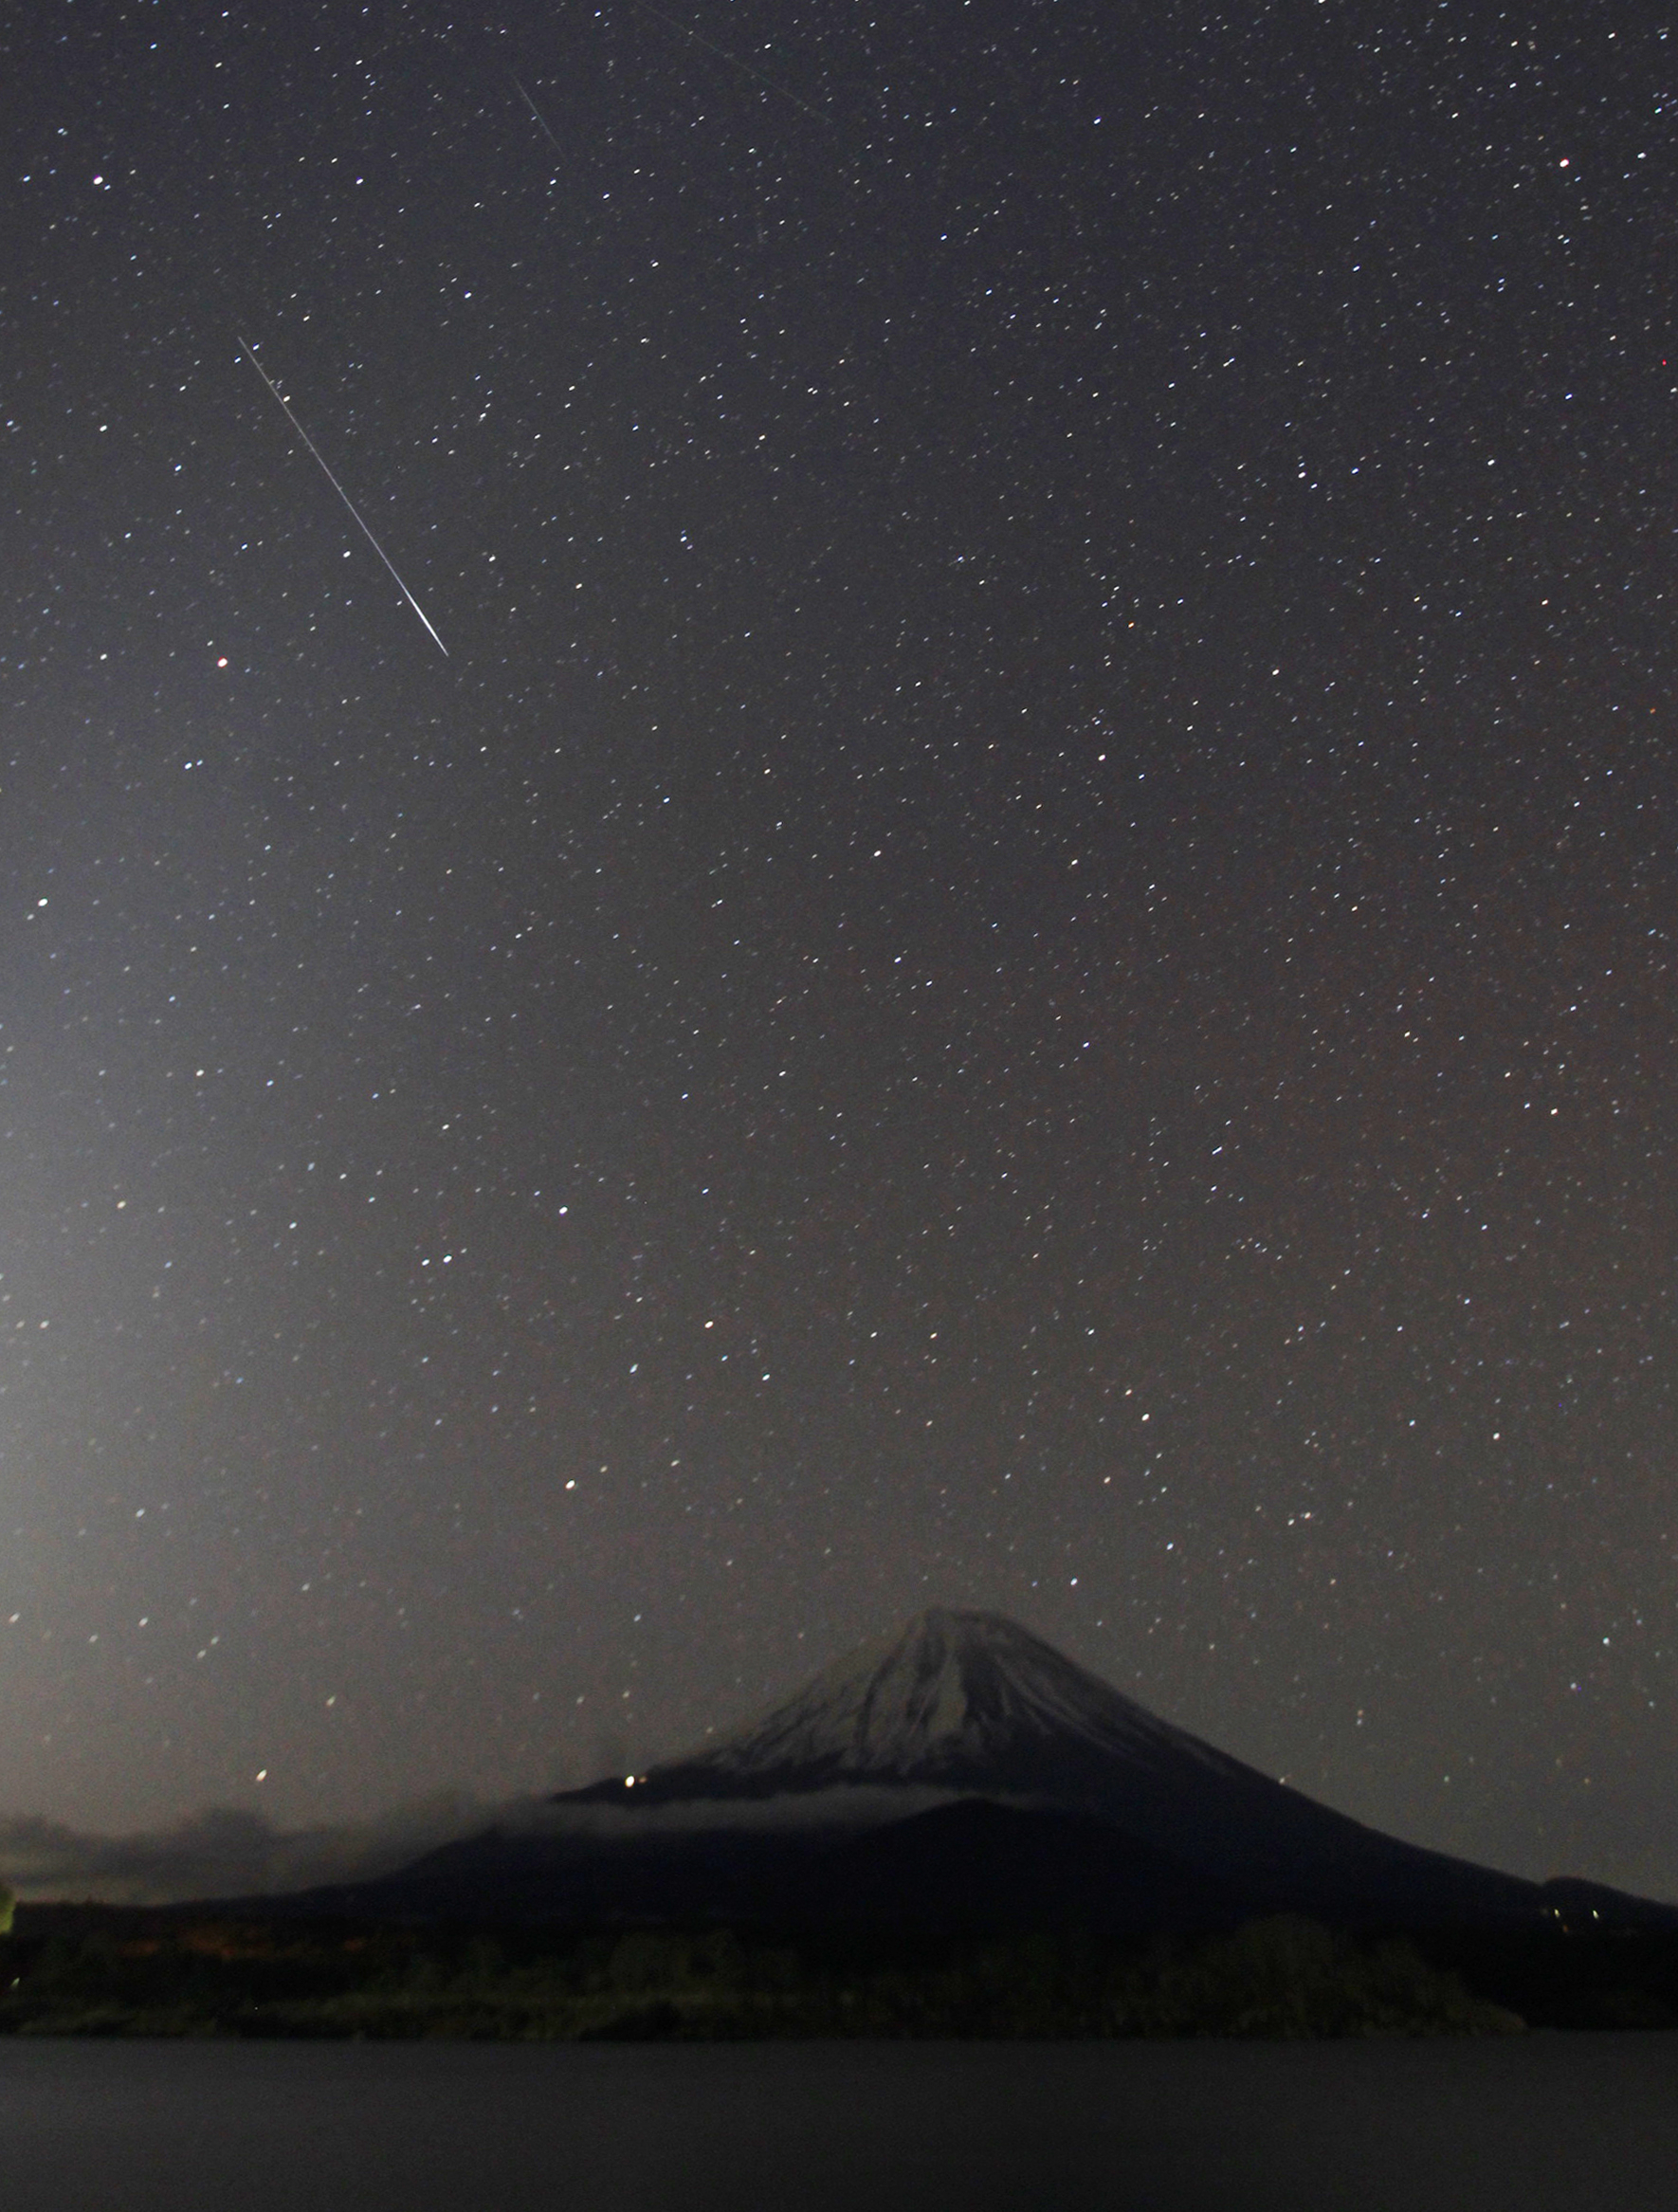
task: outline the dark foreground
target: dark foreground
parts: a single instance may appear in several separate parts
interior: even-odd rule
[[[1565,1929],[1353,1934],[1291,1916],[1252,1923],[1221,1935],[1103,1938],[1067,1928],[926,1935],[902,1929],[403,1927],[262,1915],[261,1910],[26,1906],[0,1948],[0,2038],[47,2036],[549,2041],[1231,2037],[1258,2038],[1505,2035],[1529,2029],[1678,2029],[1678,1940],[1668,1932],[1596,1934]]]
[[[1454,1966],[1429,1961],[1407,1938],[1364,1939],[1293,1917],[1256,1922],[1224,1936],[1107,1942],[1069,1929],[924,1937],[912,1932],[649,1928],[552,1929],[417,1929],[84,1908],[27,1908],[11,1939],[0,1941],[0,2036],[589,2041],[1000,2038],[1455,2036],[1519,2033],[1528,2021],[1559,2026],[1668,2026],[1678,2015],[1643,1992],[1642,2011],[1535,2013],[1475,1994]],[[1557,1965],[1576,1969],[1591,1949],[1557,1936],[1542,1941]],[[1613,1973],[1623,1975],[1637,1947],[1611,1946]]]
[[[13,2212],[1671,2212],[1678,2174],[1678,2035],[1541,2034],[1521,2038],[1373,2044],[867,2044],[505,2047],[9,2040],[0,2044],[0,2203]]]

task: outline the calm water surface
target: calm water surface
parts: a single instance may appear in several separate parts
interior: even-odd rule
[[[1678,2035],[1598,2036],[1410,2045],[847,2045],[538,2047],[0,2041],[0,2207],[5,2212],[1678,2212]]]

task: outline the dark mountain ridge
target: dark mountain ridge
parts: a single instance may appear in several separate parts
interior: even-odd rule
[[[831,1667],[759,1719],[686,1757],[557,1796],[480,1837],[445,1847],[385,1880],[315,1895],[321,1908],[402,1914],[569,1920],[685,1917],[953,1925],[1073,1921],[1112,1929],[1222,1928],[1264,1912],[1297,1911],[1343,1926],[1523,1928],[1574,1916],[1678,1927],[1678,1911],[1590,1885],[1543,1886],[1398,1840],[1322,1805],[1154,1715],[1021,1627],[996,1615],[933,1609]]]

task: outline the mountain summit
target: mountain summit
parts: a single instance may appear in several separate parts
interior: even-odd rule
[[[747,1726],[693,1755],[652,1768],[634,1784],[642,1802],[776,1795],[851,1785],[918,1785],[1085,1801],[1118,1764],[1140,1771],[1184,1759],[1231,1776],[1261,1777],[1160,1720],[1019,1625],[994,1613],[929,1608],[893,1635],[867,1643],[816,1675],[804,1690]],[[621,1800],[626,1784],[616,1779],[567,1795],[572,1800]]]

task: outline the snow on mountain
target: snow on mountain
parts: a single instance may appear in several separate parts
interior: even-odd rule
[[[1341,1925],[1382,1927],[1596,1925],[1662,1910],[1579,1883],[1542,1892],[1534,1884],[1377,1833],[1170,1726],[1016,1624],[992,1614],[934,1608],[833,1665],[760,1718],[683,1759],[557,1795],[382,1880],[300,1898],[299,1910],[563,1921],[768,1919],[780,1924],[876,1919],[932,1928],[960,1915],[996,1925],[1034,1925],[1058,1912],[1107,1929],[1219,1927],[1263,1912],[1304,1911]]]
[[[1159,1719],[1015,1623],[994,1614],[929,1608],[897,1634],[856,1650],[762,1717],[690,1756],[550,1800],[558,1819],[609,1805],[633,1817],[647,1837],[684,1818],[714,1831],[719,1811],[735,1806],[742,1828],[756,1828],[769,1812],[782,1830],[833,1825],[844,1800],[899,1801],[905,1815],[923,1806],[928,1789],[1060,1814],[1095,1815],[1135,1844],[1169,1855],[1201,1877],[1268,1897],[1274,1907],[1420,1920],[1529,1918],[1537,1909],[1534,1886],[1371,1830]]]
[[[1133,1769],[1187,1759],[1234,1778],[1251,1771],[1158,1719],[1017,1624],[994,1614],[931,1608],[894,1635],[869,1642],[819,1673],[805,1689],[757,1720],[691,1756],[652,1769],[636,1782],[647,1802],[885,1782],[1014,1788],[1035,1795],[1074,1763],[1121,1761]],[[624,1785],[610,1782],[585,1794],[615,1792]]]

